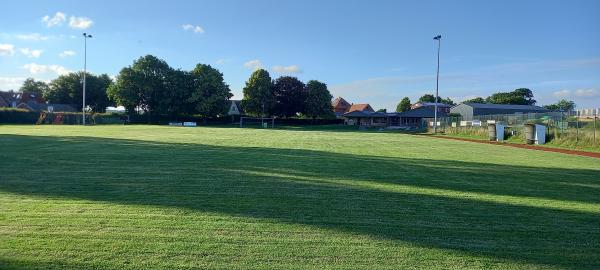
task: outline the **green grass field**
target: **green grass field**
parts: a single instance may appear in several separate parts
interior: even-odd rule
[[[600,269],[600,159],[394,133],[361,132],[333,129],[278,129],[272,130],[213,127],[186,128],[159,126],[32,126],[0,125],[0,269],[42,268],[71,269],[130,269],[153,268],[176,269],[205,268],[321,268],[550,269]]]

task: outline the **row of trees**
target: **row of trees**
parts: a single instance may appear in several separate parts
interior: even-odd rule
[[[303,115],[313,118],[322,117],[328,117],[332,115],[331,101],[332,97],[325,83],[314,80],[310,81],[306,84],[294,77],[284,76],[272,80],[268,72],[262,68],[252,73],[243,90],[244,97],[242,101],[242,106],[247,114],[256,116],[273,115],[281,117],[289,117]]]
[[[532,98],[534,97],[532,91],[527,88],[518,88],[511,92],[498,92],[491,95],[486,98],[478,97],[471,99],[463,101],[465,103],[480,103],[503,104],[526,105],[536,105],[536,100]]]
[[[411,109],[411,104],[412,104],[409,98],[410,97],[404,97],[399,103],[396,108],[396,112],[403,112],[407,111]],[[430,94],[425,94],[419,98],[417,102],[430,103],[434,103],[436,99],[434,95]],[[452,99],[448,97],[446,98],[438,97],[438,103],[443,103],[451,105],[455,105],[455,103]]]
[[[196,115],[207,118],[223,115],[227,112],[229,99],[233,96],[229,87],[224,81],[223,74],[209,65],[199,64],[191,71],[185,71],[171,68],[166,62],[151,55],[147,55],[136,60],[133,65],[122,69],[119,74],[116,81],[108,90],[108,96],[119,105],[123,105],[130,112],[139,107],[150,117],[154,114],[168,115],[172,116],[181,115]],[[327,116],[332,113],[331,104],[331,96],[325,84],[317,81],[309,81],[306,85],[295,77],[284,76],[272,81],[268,72],[262,68],[252,73],[243,90],[244,97],[242,101],[242,106],[246,113],[255,116],[275,115],[281,117],[290,117],[300,115],[306,115],[314,118]]]
[[[534,105],[537,103],[531,90],[526,88],[518,88],[511,92],[501,92],[495,93],[490,96],[486,98],[478,97],[464,101],[462,102],[469,103],[467,102],[476,103],[506,104],[530,105]],[[554,111],[570,111],[576,108],[575,102],[564,99],[560,99],[557,103],[546,105],[545,104],[544,108]]]
[[[529,105],[535,105],[536,103],[533,93],[529,88],[519,88],[509,92],[497,92],[485,98],[479,97],[474,98],[463,101],[463,103],[479,103],[502,104]],[[569,111],[575,109],[575,102],[562,99],[556,103],[544,106],[547,109],[555,111]],[[396,112],[402,112],[410,110],[411,102],[408,97],[404,97],[397,106]],[[425,94],[419,98],[418,102],[434,102],[436,97],[430,94]],[[438,97],[438,103],[443,103],[451,105],[457,105],[449,98],[443,99],[445,98]]]
[[[227,112],[229,99],[233,96],[229,87],[224,81],[222,73],[209,65],[198,64],[191,72],[172,68],[163,60],[151,55],[146,55],[134,61],[133,65],[121,69],[114,83],[107,74],[98,75],[86,74],[86,104],[95,112],[104,112],[107,106],[123,105],[130,114],[142,110],[151,120],[154,115],[167,115],[173,117],[180,115],[194,115],[207,118],[223,115]],[[281,117],[290,117],[304,115],[312,118],[327,117],[332,114],[331,95],[324,83],[312,79],[306,84],[294,77],[285,76],[272,80],[267,70],[260,69],[252,73],[243,90],[244,96],[242,105],[247,114],[258,116],[274,115]],[[48,84],[31,78],[26,80],[20,90],[26,102],[33,98],[38,102],[63,103],[82,108],[82,72],[62,75]]]
[[[82,87],[83,89],[83,72],[79,72],[62,75],[48,83],[41,81],[37,81],[32,78],[26,79],[19,90],[22,94],[21,102],[27,102],[31,101],[55,103],[69,104],[81,110],[83,106]],[[111,79],[108,75],[104,74],[97,76],[86,72],[86,108],[88,105],[90,109],[96,112],[104,112],[106,107],[115,104],[108,99],[107,90],[113,83]]]

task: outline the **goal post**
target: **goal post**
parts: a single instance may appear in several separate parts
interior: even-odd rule
[[[250,117],[240,117],[240,128],[247,127],[269,128],[273,128],[275,123],[275,118],[270,118]]]

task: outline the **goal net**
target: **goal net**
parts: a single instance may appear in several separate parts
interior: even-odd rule
[[[240,127],[242,128],[246,127],[261,128],[273,128],[274,126],[274,118],[246,117],[240,117]]]

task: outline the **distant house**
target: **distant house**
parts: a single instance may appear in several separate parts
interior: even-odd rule
[[[434,108],[436,104],[432,102],[418,102],[411,105],[411,110],[412,110],[423,107],[430,107]],[[437,103],[438,111],[438,112],[442,112],[449,113],[452,106],[452,105],[444,103]]]
[[[241,100],[230,100],[231,104],[230,102],[228,113],[227,114],[231,116],[236,116],[243,115],[243,111],[241,105]]]
[[[389,113],[389,126],[403,126],[418,127],[423,125],[423,119],[428,118],[435,118],[435,108],[431,106],[422,106],[411,110],[399,113]],[[439,106],[437,116],[440,117],[446,117],[448,114],[443,110],[440,111]]]
[[[382,112],[375,112],[372,107],[368,104],[352,104],[349,109],[347,113],[343,114],[344,122],[348,125],[371,126],[383,126],[387,125],[387,121],[388,115]]]
[[[470,121],[476,116],[485,115],[504,114],[527,113],[542,113],[550,111],[542,107],[529,105],[520,105],[500,104],[466,103],[462,103],[455,106],[450,109],[450,113],[455,114],[460,114],[463,120]]]
[[[39,103],[34,101],[30,101],[26,103],[21,103],[16,107],[18,108],[30,111],[39,112],[78,112],[75,108],[70,105],[66,104],[57,104]]]
[[[344,114],[345,124],[349,125],[370,126],[386,126],[387,122],[388,114],[382,112],[364,111],[355,110]]]
[[[3,96],[0,96],[0,108],[5,107],[10,107],[9,103],[5,100]]]
[[[10,92],[8,92],[0,91],[0,107],[7,107],[16,108],[17,106],[20,102],[21,98],[21,94],[17,92],[8,91]]]
[[[348,112],[360,111],[361,112],[375,112],[371,106],[369,105],[371,104],[354,104],[349,108]]]
[[[334,113],[335,114],[337,118],[343,118],[343,114],[349,111],[351,104],[341,97],[337,97],[337,98],[333,100],[332,105]]]
[[[581,118],[589,118],[600,117],[600,108],[588,108],[584,109],[579,109],[576,111],[576,115]]]

